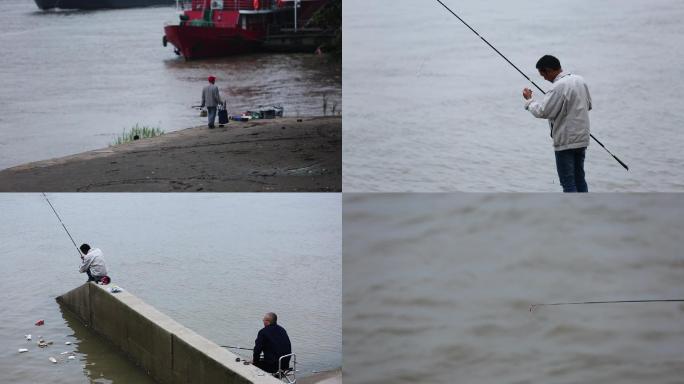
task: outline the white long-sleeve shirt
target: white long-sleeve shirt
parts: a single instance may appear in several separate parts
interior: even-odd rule
[[[549,120],[554,149],[556,151],[586,147],[590,144],[590,133],[589,112],[592,108],[592,102],[588,87],[581,76],[561,72],[553,81],[553,88],[547,92],[543,100],[538,102],[532,98],[525,101],[525,109],[529,110],[535,117]]]
[[[89,268],[92,276],[107,276],[107,270],[105,265],[105,261],[103,256],[103,252],[98,248],[94,248],[89,250],[87,254],[84,258],[79,270],[80,273],[85,273]]]

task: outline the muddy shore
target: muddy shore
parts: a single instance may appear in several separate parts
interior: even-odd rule
[[[342,163],[341,117],[333,117],[281,118],[270,120],[257,120],[249,122],[231,122],[222,128],[209,129],[205,126],[190,128],[157,137],[69,156],[25,164],[0,171],[0,191],[27,192],[71,192],[75,191],[106,192],[193,192],[200,191],[219,192],[228,191],[251,192],[267,191],[280,192],[341,192]]]

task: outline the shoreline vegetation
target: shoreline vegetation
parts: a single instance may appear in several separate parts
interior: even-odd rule
[[[144,125],[140,126],[137,122],[136,125],[132,127],[129,132],[124,128],[123,132],[116,139],[110,146],[120,145],[126,143],[141,139],[150,138],[162,135],[165,132],[159,127],[153,127]]]
[[[331,100],[329,94],[325,93],[322,97],[322,102],[323,116],[328,116],[328,109],[330,109],[330,116],[341,116],[342,113],[339,102],[336,100]]]

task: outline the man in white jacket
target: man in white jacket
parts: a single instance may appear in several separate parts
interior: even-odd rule
[[[555,153],[557,171],[564,192],[588,192],[588,187],[585,179],[584,164],[585,152],[590,140],[589,112],[592,108],[592,100],[587,86],[582,77],[576,75],[563,72],[559,60],[553,56],[547,55],[539,59],[536,66],[541,76],[548,81],[553,83],[553,88],[547,92],[542,101],[537,101],[532,98],[532,90],[525,88],[522,93],[525,100],[525,109],[529,110],[535,117],[549,120]]]
[[[82,263],[79,269],[79,273],[87,273],[88,277],[88,281],[94,281],[97,283],[101,283],[108,284],[110,279],[107,275],[107,271],[104,258],[103,253],[100,249],[96,248],[91,249],[91,247],[87,244],[83,244],[80,246]]]

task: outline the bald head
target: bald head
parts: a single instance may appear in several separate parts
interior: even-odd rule
[[[275,313],[271,312],[267,313],[266,313],[263,318],[264,326],[272,325],[277,324],[277,316]]]

